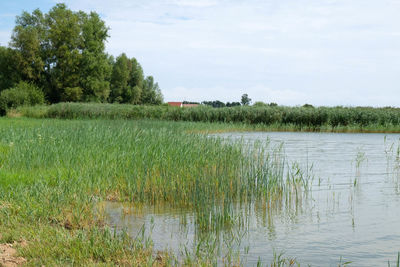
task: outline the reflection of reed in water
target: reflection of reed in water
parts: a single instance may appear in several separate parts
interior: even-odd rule
[[[186,243],[178,245],[187,259],[189,254],[204,258],[226,260],[230,262],[236,262],[240,251],[245,254],[250,248],[241,244],[252,227],[268,229],[268,239],[275,240],[275,226],[278,220],[296,222],[297,216],[303,213],[303,205],[308,194],[311,190],[311,173],[308,169],[305,173],[297,163],[288,164],[285,160],[281,145],[271,149],[268,142],[257,142],[250,145],[244,143],[242,152],[245,156],[241,162],[239,175],[236,179],[241,180],[227,186],[222,195],[201,199],[201,203],[197,203],[192,207],[185,207],[162,203],[151,206],[138,205],[134,204],[116,207],[114,203],[110,203],[109,209],[119,209],[119,214],[113,214],[121,217],[115,221],[128,219],[124,226],[133,229],[140,229],[144,224],[148,230],[151,224],[148,219],[150,215],[155,217],[155,224],[167,221],[175,225],[170,226],[166,225],[165,232],[170,227],[174,228],[173,232],[179,236],[181,241]],[[234,187],[235,184],[247,185],[244,187]],[[190,237],[192,241],[187,241]]]

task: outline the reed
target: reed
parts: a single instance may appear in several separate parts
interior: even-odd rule
[[[246,144],[242,142],[232,142],[204,134],[208,128],[224,128],[220,125],[200,124],[162,121],[110,120],[64,120],[13,118],[1,118],[0,123],[0,223],[1,243],[28,239],[29,245],[21,250],[21,254],[33,265],[48,265],[127,264],[137,265],[159,263],[151,253],[151,243],[128,240],[124,234],[114,234],[104,226],[101,215],[96,210],[96,204],[105,200],[159,205],[166,204],[177,208],[192,209],[196,215],[195,225],[199,236],[205,232],[218,233],[234,226],[239,220],[234,211],[235,205],[261,201],[285,203],[297,197],[300,191],[308,191],[308,183],[294,175],[283,172],[284,158],[275,156],[264,144]],[[195,257],[196,263],[212,262],[203,254],[203,258]]]
[[[198,122],[216,122],[255,125],[265,129],[272,130],[307,131],[358,132],[400,132],[400,109],[396,108],[346,107],[320,107],[316,108],[304,107],[266,106],[261,107],[253,106],[247,106],[223,108],[214,108],[203,106],[192,108],[182,108],[163,106],[141,106],[114,104],[88,103],[60,103],[49,106],[21,107],[9,113],[10,115],[21,114],[28,117],[41,118],[50,118],[73,119],[79,118],[134,119],[149,119]]]

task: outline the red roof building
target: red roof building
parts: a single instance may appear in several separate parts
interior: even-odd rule
[[[181,107],[185,107],[189,108],[192,107],[196,107],[200,105],[198,104],[183,104],[183,102],[168,102],[169,107],[170,106]]]
[[[168,102],[168,105],[171,106],[182,107],[183,106],[182,102]]]

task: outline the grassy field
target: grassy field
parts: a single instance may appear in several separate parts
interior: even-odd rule
[[[126,233],[115,233],[106,226],[96,206],[103,201],[129,202],[135,205],[142,203],[158,205],[163,204],[195,211],[197,232],[217,232],[236,223],[231,210],[233,203],[248,203],[259,200],[268,202],[285,201],[285,198],[308,188],[308,182],[301,176],[283,174],[283,160],[264,150],[263,144],[230,143],[217,138],[210,138],[206,132],[232,130],[233,125],[221,124],[157,121],[117,120],[69,120],[10,118],[0,118],[0,243],[5,244],[15,243],[19,257],[26,259],[28,265],[37,266],[71,265],[90,266],[127,265],[143,266],[168,265],[173,264],[174,256],[156,257],[149,240],[129,238]],[[187,265],[209,265],[215,263],[214,255],[194,254],[185,260]]]
[[[49,106],[23,107],[9,112],[9,116],[24,116],[36,118],[85,119],[91,118],[122,119],[149,119],[179,121],[228,123],[254,130],[299,131],[357,132],[400,132],[400,109],[396,108],[345,107],[300,107],[266,106],[257,107],[253,106],[248,106],[225,108],[213,108],[204,106],[193,108],[182,108],[163,106],[142,106],[111,104],[79,103],[60,103]]]

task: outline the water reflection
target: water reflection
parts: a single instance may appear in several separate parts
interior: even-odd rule
[[[288,194],[284,197],[277,199],[266,198],[256,202],[248,200],[231,206],[235,228],[207,235],[196,230],[196,212],[192,210],[177,209],[166,206],[156,206],[130,207],[115,203],[104,203],[108,223],[119,229],[126,228],[133,237],[137,235],[144,224],[146,234],[152,236],[156,250],[170,249],[176,254],[185,256],[187,248],[191,251],[202,250],[201,244],[209,244],[204,253],[212,252],[224,259],[235,249],[240,250],[240,259],[244,265],[255,265],[260,257],[265,263],[272,260],[273,251],[285,251],[286,255],[296,257],[299,262],[319,266],[336,265],[341,257],[346,261],[352,261],[354,266],[384,266],[388,260],[393,261],[400,249],[400,215],[399,211],[400,191],[400,162],[399,135],[367,134],[293,133],[234,133],[218,135],[229,140],[243,139],[252,143],[267,139],[273,148],[285,143],[280,153],[286,156],[285,171],[293,174],[300,171],[297,175],[315,176],[309,193]]]

